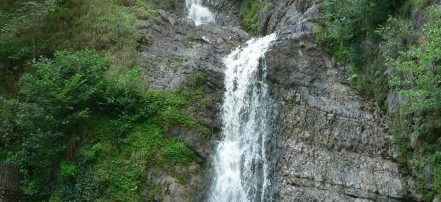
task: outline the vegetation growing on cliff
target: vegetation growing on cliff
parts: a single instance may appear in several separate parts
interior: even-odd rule
[[[341,1],[325,0],[320,4],[323,15],[318,22],[315,34],[319,42],[329,49],[331,53],[341,60],[349,62],[352,67],[349,73],[348,82],[361,92],[364,96],[374,97],[381,107],[387,108],[386,96],[392,91],[400,95],[403,100],[396,109],[392,119],[395,142],[399,149],[399,161],[416,177],[423,199],[429,201],[436,195],[441,198],[441,117],[441,107],[440,103],[441,97],[440,79],[441,69],[441,9],[440,2],[435,0],[381,1],[382,0],[370,1],[361,0],[351,1],[345,0]]]
[[[388,18],[393,12],[399,4],[399,0],[392,1],[378,0],[373,1],[369,0],[359,0],[351,1],[345,0],[341,1],[335,0],[325,0],[320,5],[323,15],[317,22],[316,33],[316,39],[328,48],[331,53],[341,60],[347,61],[352,64],[351,75],[349,82],[363,94],[368,97],[374,97],[381,105],[385,98],[388,91],[387,78],[382,74],[385,70],[383,58],[375,58],[380,48],[374,45],[381,41],[381,37],[376,31]]]
[[[242,20],[243,21],[242,28],[251,32],[252,35],[257,35],[258,33],[258,27],[260,23],[258,20],[259,12],[259,4],[257,0],[247,0],[245,4],[245,8],[240,12],[239,16]]]
[[[259,18],[259,14],[266,9],[268,8],[266,7],[272,3],[268,2],[259,0],[239,0],[238,3],[239,1],[241,5],[241,9],[239,15],[239,16],[242,21],[242,23],[241,28],[247,31],[253,35],[255,36],[261,34],[258,29],[260,24]]]
[[[390,83],[395,90],[404,97],[405,101],[402,105],[402,110],[398,112],[408,117],[403,119],[411,126],[400,131],[395,134],[398,138],[401,145],[401,155],[406,158],[401,159],[415,174],[425,200],[432,200],[433,195],[436,194],[441,197],[441,125],[441,59],[441,6],[431,6],[425,9],[426,22],[418,38],[417,43],[409,47],[406,51],[400,52],[399,57],[395,58],[386,55],[388,61],[387,65],[395,68],[391,78]]]
[[[139,85],[140,80],[135,69],[117,74],[108,71],[108,66],[104,58],[94,51],[81,51],[76,53],[56,52],[53,59],[42,58],[31,65],[37,70],[34,74],[26,74],[22,76],[19,96],[14,99],[2,98],[1,113],[2,123],[0,130],[5,135],[2,142],[3,154],[2,159],[20,163],[24,177],[23,188],[31,199],[59,198],[65,200],[94,200],[98,199],[139,200],[139,189],[144,182],[145,171],[150,168],[172,169],[175,164],[186,165],[199,159],[188,147],[184,141],[163,136],[163,131],[172,124],[178,124],[190,128],[195,128],[197,123],[181,112],[179,108],[189,102],[175,94],[154,90],[149,90]]]
[[[0,82],[8,85],[0,86],[0,93],[17,93],[17,83],[13,82],[13,79],[17,80],[20,74],[31,69],[29,65],[31,60],[42,55],[51,56],[56,50],[81,50],[85,48],[103,51],[103,54],[111,69],[129,68],[140,64],[137,49],[141,45],[137,42],[144,40],[137,30],[149,27],[145,20],[153,17],[156,12],[154,7],[168,8],[173,6],[169,1],[147,0],[69,0],[64,1],[50,0],[38,1],[32,0],[6,0],[0,7],[0,59],[5,65],[0,74]]]
[[[168,1],[142,0],[68,0],[64,1],[48,0],[41,1],[27,0],[12,1],[6,0],[0,7],[0,119],[0,160],[11,161],[20,164],[23,177],[22,182],[26,200],[79,201],[111,200],[130,201],[147,200],[155,194],[161,192],[161,187],[155,187],[145,178],[146,172],[160,169],[176,175],[175,166],[185,166],[200,160],[183,140],[164,136],[164,131],[174,123],[195,131],[201,128],[196,121],[188,117],[180,109],[190,102],[178,92],[166,92],[146,88],[138,74],[140,63],[137,50],[144,40],[138,31],[149,26],[145,20],[154,16],[154,7],[168,8],[174,6]],[[141,190],[148,191],[141,196]]]

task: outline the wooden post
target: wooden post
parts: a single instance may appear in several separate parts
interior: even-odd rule
[[[23,191],[21,190],[20,189],[20,177],[19,166],[13,163],[5,162],[0,162],[0,202],[19,202],[23,195]]]
[[[5,188],[18,189],[19,189],[20,185],[19,171],[19,167],[16,165],[12,163],[2,162],[0,162],[0,186]]]

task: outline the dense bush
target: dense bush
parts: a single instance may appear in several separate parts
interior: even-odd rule
[[[265,33],[259,33],[259,27],[260,23],[259,19],[259,15],[264,11],[271,5],[271,1],[261,0],[237,0],[239,1],[234,1],[241,7],[240,11],[239,16],[242,22],[241,25],[242,29],[243,29],[249,32],[253,35],[255,36],[261,34],[267,34]],[[267,31],[263,31],[261,32],[265,32]]]
[[[323,14],[318,22],[320,29],[324,29],[320,32],[316,33],[317,39],[322,43],[329,47],[332,53],[340,59],[352,62],[356,68],[362,68],[363,60],[362,54],[363,50],[362,43],[368,36],[370,40],[376,40],[375,32],[374,32],[378,25],[385,22],[395,7],[397,1],[381,0],[324,0],[320,5]]]
[[[154,15],[155,11],[151,5],[153,0],[144,1],[136,0],[68,0],[64,1],[48,0],[39,1],[35,0],[23,0],[15,1],[7,0],[0,5],[0,61],[0,65],[4,64],[5,68],[0,68],[0,82],[6,84],[0,87],[0,93],[14,94],[18,90],[16,81],[21,73],[32,71],[30,64],[32,60],[42,55],[51,57],[56,50],[80,50],[87,48],[103,51],[106,60],[112,69],[130,68],[139,64],[137,48],[138,42],[141,38],[138,29],[149,27],[144,20]]]
[[[435,6],[427,9],[427,22],[424,26],[420,35],[418,43],[412,46],[406,51],[402,51],[396,59],[389,55],[389,65],[395,67],[395,71],[391,79],[391,84],[397,92],[405,98],[405,102],[402,103],[402,109],[401,113],[404,120],[411,126],[408,128],[404,128],[396,132],[397,139],[401,145],[401,160],[409,165],[410,169],[415,173],[424,197],[427,200],[431,200],[434,194],[441,196],[440,186],[441,182],[441,114],[441,37],[441,6]],[[429,179],[423,175],[428,172],[434,176]]]
[[[47,15],[55,9],[56,5],[55,1],[50,0],[38,1],[32,1],[20,0],[16,1],[8,0],[4,0],[0,6],[0,84],[0,93],[16,94],[17,90],[19,74],[23,72],[23,64],[26,63],[24,58],[28,59],[37,57],[46,46],[41,37],[40,38],[42,24],[45,20]]]
[[[141,82],[136,69],[119,73],[109,72],[107,63],[97,52],[85,50],[76,53],[56,52],[53,59],[43,58],[33,63],[36,73],[22,75],[20,95],[15,99],[1,99],[0,112],[0,133],[4,134],[0,146],[0,159],[16,162],[21,165],[23,177],[23,188],[28,199],[47,199],[47,198],[79,201],[100,199],[104,200],[111,199],[125,201],[135,201],[140,199],[140,188],[142,184],[148,183],[143,176],[149,168],[160,168],[173,170],[174,165],[186,165],[199,159],[190,149],[184,141],[165,137],[162,132],[172,124],[178,124],[190,128],[197,128],[197,123],[181,112],[180,108],[189,102],[177,95],[156,90],[149,90],[139,85]]]
[[[397,8],[401,4],[400,0],[325,0],[320,3],[320,9],[323,15],[317,22],[317,26],[315,30],[315,35],[318,42],[327,47],[331,54],[335,55],[339,59],[347,62],[351,64],[351,68],[348,78],[349,83],[365,96],[370,97],[374,97],[381,106],[383,102],[389,89],[387,83],[388,80],[383,73],[386,69],[383,58],[376,58],[379,51],[378,46],[373,45],[381,41],[381,37],[376,31],[379,26],[385,22],[388,18]]]
[[[242,28],[246,30],[251,32],[252,35],[257,35],[258,33],[258,27],[260,23],[258,20],[259,14],[259,4],[257,0],[247,0],[244,9],[242,9],[239,15],[239,16],[242,20],[243,24],[242,23]]]
[[[139,52],[149,45],[139,43],[149,40],[142,37],[139,30],[148,28],[147,20],[154,17],[155,8],[170,9],[174,7],[173,1],[148,0],[4,0],[0,6],[0,132],[0,160],[12,161],[20,164],[23,177],[23,188],[25,192],[25,200],[80,201],[107,201],[111,200],[130,201],[138,201],[142,198],[140,191],[142,187],[148,187],[148,194],[141,200],[147,200],[154,195],[161,192],[161,187],[156,187],[146,180],[144,175],[151,169],[162,169],[178,177],[182,174],[174,172],[175,166],[186,166],[199,159],[185,142],[179,139],[166,137],[162,134],[170,125],[179,125],[195,130],[205,129],[179,109],[190,102],[177,94],[187,95],[183,92],[166,92],[143,88],[138,69],[133,67],[140,65]],[[92,51],[83,49],[93,49],[101,52]]]

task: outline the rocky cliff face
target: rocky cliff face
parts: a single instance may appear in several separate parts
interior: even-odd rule
[[[198,120],[210,132],[195,132],[178,126],[169,128],[166,134],[172,137],[178,137],[188,142],[191,148],[201,157],[203,161],[189,166],[176,168],[177,173],[169,173],[161,170],[148,173],[146,177],[156,187],[160,186],[163,191],[152,198],[156,201],[192,201],[198,193],[209,182],[204,177],[209,169],[207,162],[212,151],[214,142],[220,130],[219,107],[223,90],[222,58],[233,49],[250,38],[249,34],[236,27],[222,27],[216,24],[195,26],[194,22],[183,17],[181,12],[168,12],[161,10],[157,12],[157,17],[148,21],[149,27],[141,31],[143,38],[139,49],[146,64],[143,68],[143,75],[149,87],[166,90],[184,90],[190,93],[196,93],[193,102],[184,110],[191,116]],[[183,9],[182,4],[177,4],[179,8]],[[148,187],[144,190],[147,194]]]
[[[327,200],[338,201],[385,201],[418,200],[418,195],[415,182],[408,174],[401,171],[398,164],[394,160],[396,153],[392,143],[393,140],[389,130],[389,120],[371,100],[359,96],[356,91],[345,84],[344,74],[346,70],[344,65],[327,56],[314,41],[312,32],[313,21],[319,14],[315,0],[285,0],[276,2],[271,1],[271,5],[260,15],[261,23],[260,30],[270,32],[279,31],[279,40],[273,44],[267,55],[268,78],[272,84],[273,94],[278,101],[281,113],[278,122],[280,127],[281,147],[279,196],[281,201],[307,201],[314,200],[323,201]]]
[[[398,164],[394,160],[396,154],[389,128],[389,119],[370,100],[359,96],[355,91],[346,85],[344,75],[345,67],[326,55],[314,41],[312,32],[313,22],[319,14],[315,0],[284,0],[277,2],[273,2],[267,10],[276,12],[265,12],[259,16],[266,23],[261,23],[260,30],[279,31],[279,38],[267,54],[268,78],[272,83],[274,95],[278,101],[281,113],[278,122],[281,129],[280,134],[281,138],[280,181],[279,196],[281,201],[327,200],[338,201],[385,201],[418,200],[418,195],[415,182],[408,174],[401,171]]]
[[[259,33],[267,34],[275,32],[279,32],[288,29],[299,31],[305,31],[312,30],[313,22],[319,14],[319,12],[317,4],[318,0],[283,0],[277,1],[273,0],[265,1],[267,6],[265,6],[259,16],[260,25],[259,28]]]
[[[379,108],[367,99],[361,97],[353,90],[344,84],[341,75],[342,70],[341,65],[325,55],[315,43],[310,33],[288,33],[279,36],[279,40],[272,45],[271,49],[267,54],[268,78],[272,83],[274,95],[279,102],[281,114],[278,121],[281,128],[282,146],[279,196],[281,201],[323,200],[342,201],[368,200],[377,201],[390,201],[414,199],[418,198],[415,182],[412,178],[400,171],[398,164],[394,162],[395,152],[391,142],[388,119],[380,112]]]
[[[279,201],[385,201],[418,200],[418,194],[414,180],[407,174],[402,172],[394,159],[396,155],[389,129],[389,120],[370,100],[359,96],[356,92],[345,84],[343,76],[346,67],[326,55],[314,41],[312,33],[313,20],[319,15],[315,0],[282,0],[280,1],[265,1],[268,5],[259,16],[261,33],[280,32],[278,40],[273,43],[266,57],[268,76],[271,85],[273,97],[278,101],[280,115],[276,121],[280,129],[278,136],[273,143],[280,152],[280,158],[275,155],[279,171],[275,176],[279,177]],[[209,158],[220,130],[219,108],[223,91],[222,58],[233,49],[250,38],[248,34],[236,27],[237,12],[234,8],[228,13],[219,12],[218,16],[233,16],[231,22],[226,24],[219,23],[199,26],[195,26],[193,22],[182,18],[180,11],[173,14],[162,11],[157,13],[159,20],[150,20],[151,27],[143,31],[145,39],[141,48],[143,58],[148,66],[144,66],[144,74],[149,83],[150,87],[168,90],[175,89],[188,89],[203,87],[203,97],[185,110],[212,131],[210,135],[190,131],[177,127],[172,127],[166,132],[170,136],[175,136],[186,140],[204,161],[186,168],[180,168],[183,179],[178,179],[176,175],[164,172],[149,173],[147,176],[154,184],[162,187],[162,193],[153,198],[158,201],[193,201],[195,196],[203,197],[200,192],[209,182]],[[231,1],[221,0],[210,4],[212,8],[224,8],[232,6]]]

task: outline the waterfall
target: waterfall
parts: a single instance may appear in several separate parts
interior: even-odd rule
[[[276,33],[262,38],[254,38],[248,41],[243,47],[239,47],[224,59],[225,68],[225,86],[226,90],[222,107],[222,118],[223,122],[222,139],[216,148],[213,160],[214,171],[212,184],[209,191],[208,201],[215,202],[273,201],[275,183],[273,183],[270,175],[274,170],[270,162],[271,155],[267,152],[273,125],[275,101],[269,97],[268,86],[265,82],[266,74],[266,66],[264,56],[271,42],[276,39]]]
[[[209,9],[203,6],[201,0],[186,0],[186,5],[188,12],[187,19],[191,19],[195,22],[196,26],[203,24],[206,24],[211,22],[215,22],[215,16],[211,13]]]

